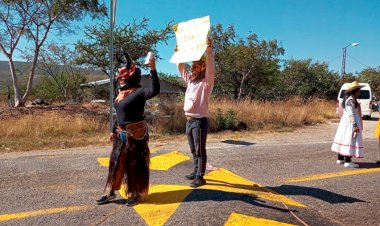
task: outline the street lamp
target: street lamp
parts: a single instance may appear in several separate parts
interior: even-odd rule
[[[342,49],[343,51],[342,66],[341,75],[342,79],[342,83],[344,83],[345,72],[346,56],[347,47],[352,46],[356,47],[357,46],[360,44],[358,42],[354,42],[346,46]]]

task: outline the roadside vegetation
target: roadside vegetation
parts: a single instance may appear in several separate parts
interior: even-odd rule
[[[109,60],[109,19],[106,15],[107,7],[99,1],[79,0],[68,0],[69,4],[60,4],[61,1],[12,1],[0,1],[0,27],[0,54],[4,54],[8,59],[5,69],[0,67],[0,97],[4,102],[0,108],[0,151],[51,149],[108,144],[108,126],[107,105],[93,105],[85,104],[94,99],[109,100],[109,88],[97,86],[90,89],[81,88],[81,84],[96,78],[90,75],[92,71],[103,72],[105,78],[109,78],[110,69]],[[335,102],[342,79],[337,71],[330,70],[328,62],[319,62],[310,58],[300,59],[283,59],[285,51],[281,43],[281,37],[267,40],[261,39],[261,35],[251,32],[246,36],[240,36],[235,30],[234,25],[226,26],[218,23],[211,26],[209,34],[213,42],[215,57],[215,81],[209,114],[210,122],[210,137],[226,132],[243,131],[267,132],[274,131],[287,131],[301,126],[322,123],[335,117]],[[172,29],[173,21],[168,21],[166,25],[158,29],[152,29],[148,18],[138,18],[127,24],[116,25],[114,29],[114,49],[125,48],[139,67],[146,69],[143,63],[147,51],[153,51],[158,60],[157,67],[160,71],[160,55],[156,47],[165,43],[174,36]],[[184,138],[185,122],[183,111],[183,97],[163,103],[157,99],[150,101],[147,119],[151,126],[151,135],[154,140],[176,136]],[[376,97],[380,96],[380,67],[363,69],[355,74],[345,74],[345,82],[356,80],[370,84]],[[92,16],[93,21],[83,27],[85,36],[70,48],[69,45],[46,40],[53,35],[61,37],[78,29],[72,22],[82,20],[86,15]],[[184,85],[178,77],[160,72],[159,77],[177,87]],[[25,107],[30,102],[37,98],[46,100],[49,106]],[[115,60],[113,69],[115,75],[120,64]],[[15,63],[18,56],[29,64]],[[19,43],[28,43],[26,48],[20,48]],[[28,50],[21,54],[19,49]]]
[[[42,108],[23,108],[11,109],[9,113],[5,109],[0,116],[0,152],[58,149],[76,147],[110,145],[108,141],[108,117],[106,112],[107,104],[88,104],[86,105],[64,105],[60,107]],[[231,133],[235,131],[260,132],[286,131],[307,125],[325,122],[335,117],[335,106],[333,102],[315,99],[305,102],[295,99],[285,101],[263,102],[246,100],[237,102],[225,99],[211,101],[210,112],[210,138],[221,133]],[[151,105],[151,112],[159,107],[159,114],[148,117],[152,140],[165,140],[166,142],[174,136],[185,141],[185,119],[182,108],[184,103],[179,102],[169,104]]]

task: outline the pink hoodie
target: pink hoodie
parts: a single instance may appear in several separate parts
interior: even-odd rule
[[[187,83],[187,90],[186,90],[184,107],[185,115],[190,116],[196,118],[200,118],[207,117],[208,111],[208,105],[210,96],[213,89],[214,84],[215,70],[215,63],[213,50],[211,47],[207,47],[206,54],[206,67],[205,78],[200,81],[196,83],[192,82],[190,78],[191,74],[187,69],[186,64],[183,63],[177,64],[178,70],[182,77]]]

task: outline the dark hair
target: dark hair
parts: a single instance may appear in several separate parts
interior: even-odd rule
[[[342,102],[342,107],[345,109],[347,99],[351,96],[353,96],[355,92],[352,91],[350,92],[344,96],[344,98]],[[355,97],[354,96],[355,103],[354,101],[355,107],[356,108],[358,107],[358,103]],[[355,89],[354,91],[356,91]]]

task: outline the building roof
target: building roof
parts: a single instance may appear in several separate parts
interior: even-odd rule
[[[169,82],[165,80],[159,79],[160,81],[160,93],[173,94],[177,94],[183,92],[183,94],[186,90],[186,88],[182,86],[175,84]],[[102,80],[99,80],[91,82],[80,84],[80,87],[84,88],[88,88],[98,86],[104,86],[109,85],[110,81],[110,79],[106,79]],[[142,75],[141,81],[140,83],[142,87],[148,88],[152,88],[152,80],[150,75]]]

